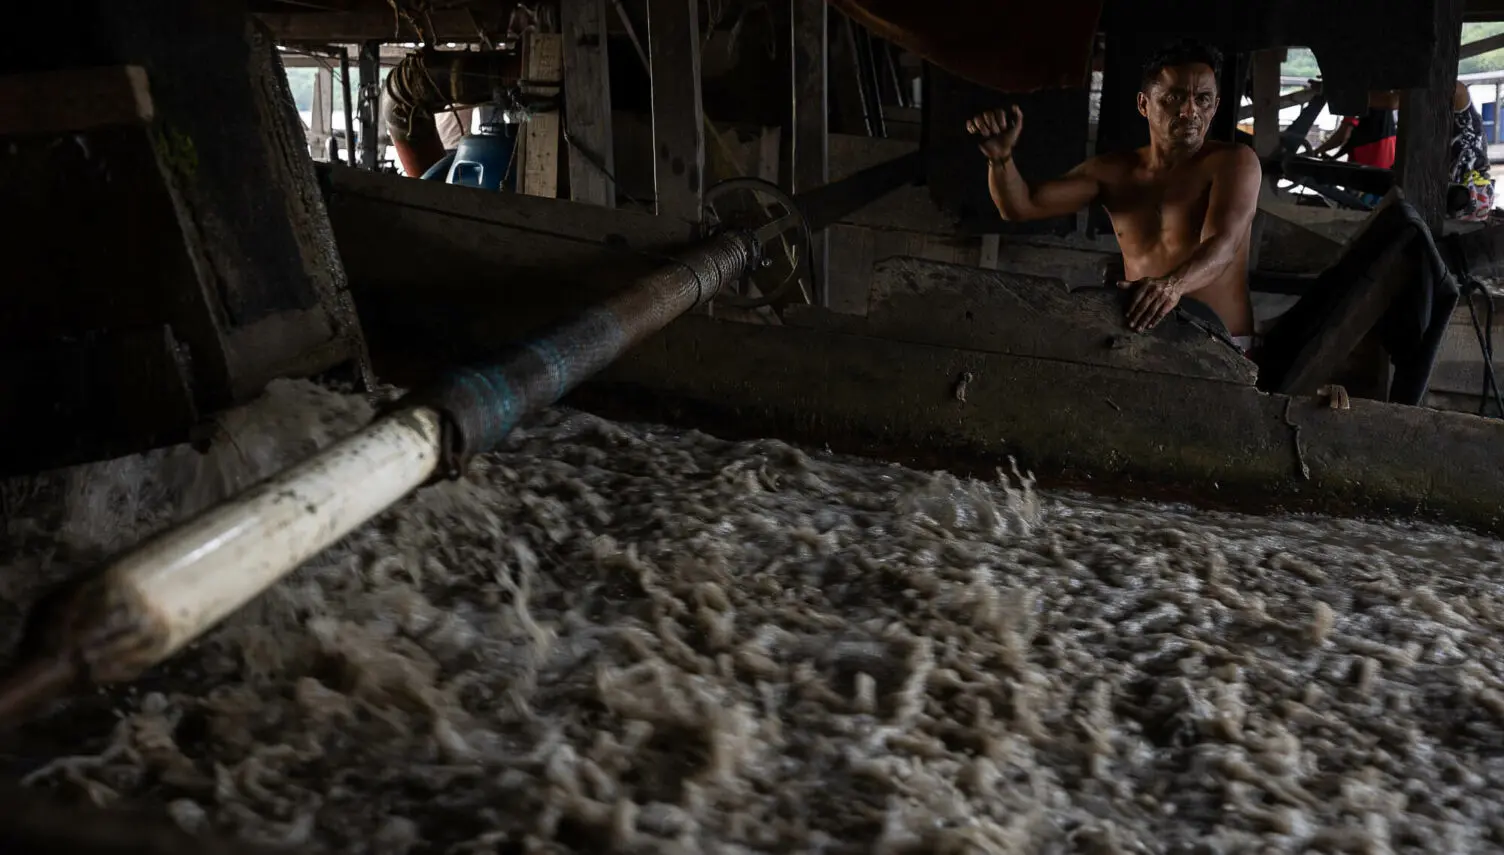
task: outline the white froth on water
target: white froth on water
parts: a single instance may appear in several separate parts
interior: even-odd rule
[[[114,729],[79,735],[78,756],[33,762],[28,784],[85,793],[96,802],[145,801],[161,805],[182,825],[321,853],[597,852],[1039,852],[1486,851],[1504,846],[1498,798],[1504,790],[1504,544],[1444,527],[1315,518],[1266,518],[1040,493],[1012,478],[986,483],[815,454],[772,440],[739,443],[557,411],[519,432],[460,481],[426,489],[360,530],[221,627],[139,691],[113,691]],[[368,407],[294,383],[278,393],[303,417],[238,450],[254,465],[209,464],[220,480],[191,477],[101,505],[126,509],[92,548],[110,548],[359,423]]]

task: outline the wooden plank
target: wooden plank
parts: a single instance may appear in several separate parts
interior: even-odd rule
[[[109,67],[68,69],[59,71],[4,75],[0,78],[0,136],[45,135],[85,131],[104,127],[147,123],[154,118],[154,107],[145,70],[141,66],[126,65]]]
[[[695,230],[683,221],[642,213],[515,194],[482,193],[441,182],[411,180],[332,164],[326,167],[330,212],[347,266],[387,281],[409,280],[415,283],[443,275],[417,275],[420,270],[441,270],[445,263],[429,254],[441,252],[441,244],[456,252],[480,252],[492,272],[484,276],[490,282],[510,270],[573,270],[589,265],[591,254],[614,247],[615,257],[638,250],[654,255],[691,242]],[[412,227],[414,246],[389,246],[406,227]],[[405,271],[402,276],[382,274],[382,265],[400,264]],[[390,228],[375,226],[383,217],[394,222]],[[367,236],[356,223],[378,229]],[[431,238],[437,242],[425,248],[419,244]],[[406,220],[407,226],[398,227],[397,220]]]
[[[984,269],[996,269],[998,265],[1000,242],[1000,237],[995,234],[989,234],[982,237],[979,266]]]
[[[1330,381],[1348,357],[1376,324],[1401,290],[1412,284],[1419,273],[1413,233],[1408,233],[1389,246],[1370,270],[1377,271],[1375,281],[1366,286],[1353,285],[1347,298],[1340,302],[1321,331],[1304,346],[1276,391],[1286,394],[1313,394],[1318,387]]]
[[[1264,394],[1251,387],[1045,359],[908,343],[814,329],[736,324],[691,315],[680,319],[614,364],[570,403],[595,408],[607,394],[631,395],[655,408],[630,418],[667,419],[722,433],[732,425],[743,436],[772,436],[892,459],[919,454],[931,466],[937,456],[982,475],[1014,455],[1020,466],[1047,479],[1074,472],[1102,482],[1128,477],[1191,489],[1204,496],[1212,484],[1219,499],[1278,498],[1312,508],[1420,511],[1453,515],[1453,520],[1498,530],[1504,505],[1504,422],[1360,400],[1348,411],[1331,411],[1323,401]],[[954,393],[964,373],[971,374],[964,403]]]
[[[632,277],[662,267],[664,257],[694,240],[696,228],[681,220],[640,212],[517,194],[479,192],[475,189],[330,165],[321,167],[327,177],[329,219],[373,351],[381,351],[375,366],[385,380],[406,385],[424,381],[424,370],[484,356],[531,330],[558,320],[613,292]]]
[[[652,90],[654,173],[657,213],[696,223],[701,222],[705,169],[705,150],[700,65],[700,32],[698,20],[698,0],[648,0],[649,38]]]
[[[552,198],[558,197],[558,153],[560,124],[558,112],[552,111],[533,114],[527,123],[522,141],[520,186],[522,194]],[[550,94],[557,91],[563,76],[563,39],[559,34],[533,32],[526,37],[523,63],[525,79],[531,82],[522,89],[531,94]]]
[[[825,0],[791,0],[792,99],[790,123],[791,191],[801,193],[824,185],[830,181],[828,142],[828,89],[827,32],[828,8]],[[815,236],[812,254],[807,261],[816,287],[810,292],[815,305],[829,305],[829,295],[826,280],[829,270],[827,246],[823,234]]]
[[[1230,345],[1215,340],[1199,327],[1172,318],[1147,334],[1134,334],[1125,327],[1122,295],[1115,290],[1096,288],[1071,293],[1062,280],[907,258],[895,258],[877,263],[867,315],[871,334],[903,341],[1064,360],[1085,365],[1097,365],[1254,385],[1256,367]]]
[[[565,130],[569,138],[568,152],[570,199],[614,208],[616,200],[609,72],[605,0],[560,0],[561,27],[563,31],[563,73],[565,104]]]
[[[1464,0],[1432,0],[1432,11],[1435,43],[1426,86],[1419,88],[1402,90],[1396,168],[1399,187],[1434,233],[1439,235],[1445,213],[1445,199],[1448,180],[1452,108],[1451,104],[1456,78]]]
[[[828,308],[832,311],[848,314],[865,315],[867,311],[874,266],[874,230],[857,226],[838,224],[826,229],[829,278],[827,282]]]

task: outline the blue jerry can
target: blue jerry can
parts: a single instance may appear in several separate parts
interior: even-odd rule
[[[482,125],[480,133],[463,137],[456,150],[446,178],[448,183],[494,190],[515,190],[517,165],[512,162],[516,148],[516,134],[519,126],[515,124]]]

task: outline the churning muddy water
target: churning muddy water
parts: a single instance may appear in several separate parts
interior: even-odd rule
[[[137,686],[97,692],[0,741],[11,774],[30,786],[99,802],[159,805],[179,826],[290,848],[293,852],[400,853],[603,852],[1441,852],[1504,850],[1504,543],[1441,526],[1319,518],[1268,518],[1041,492],[1011,473],[992,484],[841,458],[767,441],[735,442],[555,410],[518,432],[462,479],[423,490],[350,536]],[[195,462],[168,451],[145,463],[104,465],[73,477],[68,513],[58,521],[11,514],[5,616],[12,626],[45,583],[361,423],[370,412],[364,400],[278,383],[267,406],[282,408],[274,429],[234,423],[211,457]],[[109,489],[100,478],[114,465],[151,471]]]

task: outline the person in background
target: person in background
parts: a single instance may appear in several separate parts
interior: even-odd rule
[[[1486,221],[1493,207],[1494,188],[1483,121],[1480,111],[1472,104],[1467,86],[1459,80],[1455,85],[1452,107],[1448,204],[1448,217],[1470,221]]]
[[[1393,168],[1397,147],[1397,122],[1398,94],[1390,92],[1375,92],[1369,96],[1369,110],[1362,116],[1346,116],[1333,134],[1310,153],[1317,156],[1335,150],[1335,157],[1348,156],[1350,162],[1366,166],[1387,169]]]
[[[1377,168],[1392,169],[1396,160],[1397,146],[1397,114],[1399,95],[1391,90],[1370,93],[1368,111],[1362,116],[1346,116],[1334,132],[1319,146],[1309,152],[1316,157],[1334,151],[1333,157],[1347,156],[1350,163]],[[1359,195],[1369,206],[1377,206],[1383,198],[1368,192]],[[1319,82],[1313,82],[1313,86],[1319,87]]]

